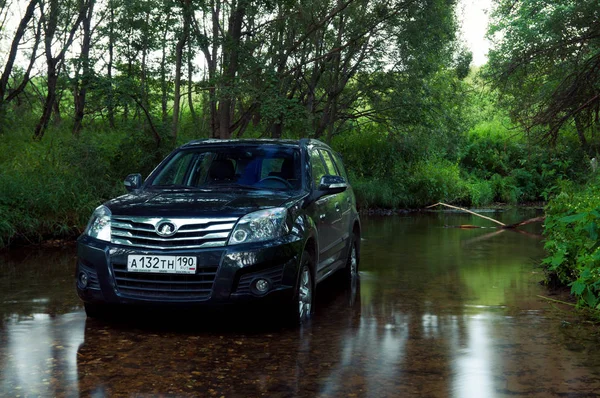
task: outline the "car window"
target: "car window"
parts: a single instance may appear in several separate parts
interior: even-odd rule
[[[215,155],[211,153],[199,153],[196,157],[189,177],[185,185],[192,186],[197,186],[201,185],[207,181],[208,177],[208,172],[211,165],[215,157]]]
[[[311,166],[312,173],[314,188],[318,187],[322,177],[327,174],[327,171],[319,153],[317,150],[312,149],[310,150]]]
[[[330,154],[329,151],[321,150],[320,149],[321,154],[323,157],[327,166],[329,176],[330,175],[336,175],[340,176],[340,174],[335,166]]]
[[[181,185],[185,183],[186,174],[192,161],[198,156],[194,153],[190,152],[180,152],[170,161],[171,167],[163,169],[159,175],[153,180],[153,185]]]
[[[342,160],[340,155],[337,153],[333,153],[333,157],[338,170],[339,170],[341,176],[345,178],[346,181],[348,181],[348,177]]]
[[[215,187],[248,186],[264,189],[279,190],[299,189],[301,185],[300,174],[300,151],[294,148],[275,145],[261,145],[255,146],[198,147],[185,150],[173,156],[151,181],[151,186],[162,187],[176,185],[201,188]]]

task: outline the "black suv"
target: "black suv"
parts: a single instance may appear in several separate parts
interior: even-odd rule
[[[109,201],[95,210],[85,231],[78,240],[76,283],[78,295],[84,302],[87,316],[107,315],[110,306],[117,304],[177,305],[192,304],[207,305],[270,299],[284,306],[291,320],[301,323],[312,315],[315,285],[342,268],[349,279],[356,278],[360,251],[360,223],[354,195],[340,156],[319,140],[200,140],[191,142],[175,150],[143,182],[140,174],[129,175],[124,182],[129,193]]]

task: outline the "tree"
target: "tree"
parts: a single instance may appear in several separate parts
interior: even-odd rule
[[[192,4],[191,0],[181,0],[183,19],[183,28],[178,39],[176,47],[175,73],[174,90],[173,121],[171,134],[174,139],[178,136],[177,135],[179,124],[179,118],[181,98],[181,85],[182,67],[184,56],[184,50],[189,39],[192,14]]]
[[[78,136],[81,131],[85,108],[86,100],[86,94],[89,86],[91,70],[90,65],[91,29],[91,23],[95,0],[89,0],[88,6],[82,21],[83,35],[79,63],[75,77],[74,92],[74,108],[75,112],[74,117],[73,134]],[[79,65],[81,68],[82,73],[79,77]]]
[[[35,62],[38,47],[41,37],[41,25],[39,22],[31,28],[30,23],[34,17],[35,11],[38,6],[39,0],[31,0],[28,5],[22,18],[14,34],[4,68],[0,77],[0,134],[4,126],[4,120],[6,102],[8,102],[15,98],[24,90],[29,81],[32,68]],[[34,40],[28,67],[19,83],[8,94],[9,82],[20,45],[28,29],[35,29]],[[2,11],[10,11],[7,9]]]
[[[370,88],[357,92],[356,76],[388,70],[393,77],[396,70],[402,69],[407,75],[414,72],[422,76],[435,73],[451,51],[456,29],[453,0],[429,0],[418,2],[407,0],[332,0],[316,2],[261,1],[251,2],[237,0],[225,4],[218,0],[211,0],[201,19],[194,22],[194,33],[207,63],[208,79],[204,85],[208,91],[211,130],[215,136],[223,138],[242,135],[251,121],[264,124],[266,134],[281,138],[285,126],[296,126],[306,135],[331,139],[345,121],[354,118],[364,104],[365,94]],[[430,46],[423,52],[422,42]]]
[[[539,132],[542,138],[554,143],[566,126],[573,125],[583,148],[591,153],[592,149],[588,143],[589,133],[597,130],[600,105],[600,10],[597,0],[566,0],[559,2],[548,0],[498,0],[489,32],[493,47],[489,54],[489,64],[485,77],[501,92],[503,103],[509,108],[512,119],[533,133]]]
[[[47,71],[47,92],[43,107],[43,112],[34,133],[34,138],[38,140],[42,138],[48,125],[53,110],[57,103],[56,92],[60,69],[63,65],[66,52],[72,43],[76,32],[85,16],[91,0],[87,0],[87,2],[80,2],[76,8],[73,3],[63,4],[59,4],[59,0],[49,0],[48,4],[42,8],[42,14],[45,52]],[[58,53],[54,55],[54,49],[58,47]],[[59,45],[55,44],[56,39]]]

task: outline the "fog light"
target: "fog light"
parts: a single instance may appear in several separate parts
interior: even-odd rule
[[[84,272],[80,272],[78,277],[80,286],[82,288],[86,288],[88,284],[88,277],[86,273]]]
[[[268,291],[269,287],[269,283],[267,280],[263,279],[259,279],[255,282],[255,286],[256,290],[260,293],[264,293]]]

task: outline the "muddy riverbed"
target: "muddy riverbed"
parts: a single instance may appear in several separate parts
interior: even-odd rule
[[[110,321],[87,320],[73,287],[74,246],[57,249],[20,249],[0,254],[0,396],[143,396],[288,397],[393,397],[397,396],[468,397],[533,396],[600,396],[600,339],[595,329],[560,307],[537,296],[550,294],[538,282],[544,277],[537,265],[544,254],[538,226],[527,226],[527,234],[491,229],[462,230],[443,226],[465,224],[487,225],[491,223],[459,213],[445,212],[363,218],[363,243],[359,285],[352,289],[337,278],[318,287],[316,313],[311,323],[299,329],[285,329],[262,311],[130,313]],[[516,210],[485,214],[509,223],[532,216],[531,211]]]

